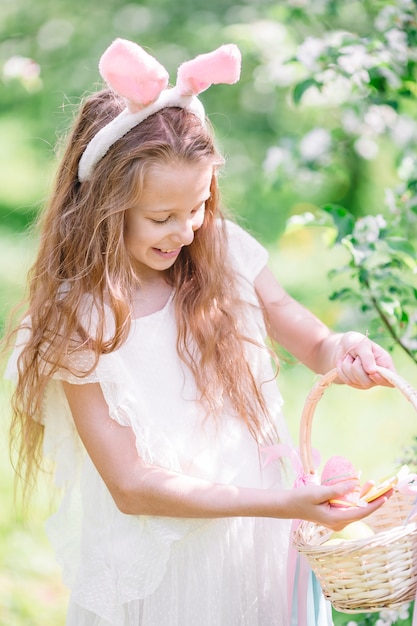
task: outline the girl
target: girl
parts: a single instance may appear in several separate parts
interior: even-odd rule
[[[340,381],[362,389],[385,382],[376,374],[376,365],[393,368],[389,354],[359,333],[335,334],[285,292],[267,268],[267,251],[240,227],[225,219],[219,203],[217,175],[222,163],[197,94],[214,82],[234,83],[239,77],[240,57],[236,46],[226,46],[180,66],[176,87],[168,89],[165,69],[135,44],[117,39],[101,58],[100,72],[111,87],[89,97],[81,108],[58,171],[54,192],[42,220],[39,253],[31,271],[29,307],[7,372],[15,378],[13,441],[19,440],[20,471],[24,468],[29,482],[44,455],[55,459],[57,484],[66,490],[61,506],[48,525],[71,592],[67,626],[289,626],[286,602],[286,564],[290,518],[306,519],[337,529],[376,510],[383,498],[364,508],[335,509],[328,503],[354,486],[287,488],[283,462],[263,463],[265,449],[287,439],[266,336],[276,341],[317,373],[338,367]]]

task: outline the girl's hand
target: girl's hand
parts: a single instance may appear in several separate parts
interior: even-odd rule
[[[332,499],[337,499],[353,490],[355,486],[353,482],[332,486],[310,485],[299,487],[293,490],[294,505],[298,510],[294,516],[295,519],[302,519],[317,523],[334,531],[340,531],[348,524],[366,517],[383,505],[392,494],[392,490],[365,506],[359,506],[343,508],[332,506],[328,501]]]
[[[376,385],[393,386],[377,372],[375,367],[380,366],[395,371],[393,362],[389,353],[380,346],[366,337],[365,335],[355,332],[349,332],[341,335],[339,343],[336,353],[336,365],[340,381],[353,387],[362,389],[366,389]]]

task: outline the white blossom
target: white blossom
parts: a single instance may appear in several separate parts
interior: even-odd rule
[[[342,126],[346,132],[353,135],[356,134],[360,134],[362,131],[362,121],[358,115],[351,109],[347,109],[342,111],[341,122]]]
[[[346,46],[348,41],[352,41],[353,37],[349,31],[339,30],[329,31],[325,36],[325,40],[328,46],[339,49],[345,44]]]
[[[358,219],[355,224],[353,232],[354,238],[360,243],[372,243],[378,240],[380,232],[387,224],[385,218],[380,214],[374,216],[368,215]]]
[[[316,71],[321,67],[317,61],[323,52],[326,50],[327,46],[325,42],[321,39],[309,36],[304,41],[298,48],[296,56],[297,60],[301,63],[310,71]]]
[[[304,212],[306,213],[290,216],[287,222],[287,226],[304,226],[311,223],[314,223],[315,219],[315,217],[313,213],[309,212]]]
[[[298,189],[300,193],[304,193],[307,187],[312,194],[323,186],[324,179],[323,173],[319,170],[313,170],[308,167],[302,167],[297,170],[295,179],[294,180],[294,186],[297,191]]]
[[[364,121],[365,123],[373,133],[379,135],[386,131],[387,129],[392,127],[396,121],[397,115],[393,108],[387,105],[379,105],[381,106],[371,105],[368,109],[364,117]]]
[[[273,175],[277,173],[277,171],[281,171],[288,175],[293,176],[297,171],[297,166],[291,153],[287,148],[280,146],[271,146],[267,151],[263,164],[263,169],[266,175]]]
[[[396,121],[391,130],[391,134],[392,138],[397,145],[401,147],[406,145],[410,142],[417,139],[417,124],[413,118],[403,115],[398,115]]]
[[[16,79],[30,92],[38,91],[42,86],[42,81],[40,76],[41,72],[40,65],[30,58],[17,55],[8,58],[4,64],[2,70],[2,76],[5,81]]]
[[[333,69],[328,69],[316,76],[317,80],[323,85],[320,90],[313,86],[306,91],[303,96],[303,103],[309,106],[337,106],[349,100],[352,94],[352,84],[349,78],[342,76]]]
[[[299,70],[295,64],[285,64],[286,59],[273,58],[274,59],[257,67],[254,72],[254,86],[257,91],[261,93],[272,93],[277,85],[281,87],[285,87],[290,85],[297,81],[299,77]]]
[[[389,85],[394,89],[398,89],[401,85],[401,81],[399,77],[394,71],[387,67],[380,67],[379,70],[381,74],[385,77]]]
[[[402,605],[397,611],[399,619],[406,620],[409,616],[410,603],[405,603],[407,604]],[[414,318],[414,322],[417,323],[417,315],[415,315]]]
[[[270,58],[280,53],[283,56],[282,47],[289,45],[288,36],[288,31],[284,24],[271,20],[259,20],[251,22],[250,32],[252,41],[254,42],[258,49]]]
[[[356,72],[351,76],[351,80],[353,84],[360,88],[361,88],[365,85],[368,85],[370,81],[370,76],[368,71],[364,69],[361,70]]]
[[[385,33],[386,40],[390,49],[394,54],[394,58],[399,62],[403,64],[407,62],[408,57],[408,53],[407,36],[405,32],[396,28],[394,28]]]
[[[370,137],[365,136],[361,136],[355,141],[354,146],[355,151],[363,158],[367,160],[371,160],[375,158],[379,152],[379,148],[377,143]]]
[[[392,26],[396,24],[396,22],[400,21],[400,16],[401,14],[399,8],[392,5],[388,5],[382,8],[375,21],[375,28],[381,32],[385,32]]]
[[[338,59],[338,64],[346,73],[351,74],[362,71],[364,69],[368,69],[374,65],[374,61],[372,57],[368,52],[365,46],[361,44],[342,47],[340,51],[341,53]]]
[[[31,79],[39,77],[40,73],[40,66],[32,59],[23,56],[15,55],[16,56],[9,57],[4,64],[3,69],[3,78],[10,79],[16,78],[21,79]]]
[[[317,161],[328,155],[331,145],[331,137],[329,131],[323,128],[314,128],[304,136],[300,143],[300,153],[302,158],[306,161]]]
[[[390,626],[396,623],[398,619],[407,619],[409,615],[409,604],[405,604],[397,610],[393,609],[384,610],[380,612],[380,620],[377,619],[376,626]]]
[[[398,175],[400,179],[405,180],[409,179],[416,174],[417,167],[416,158],[412,155],[409,154],[404,156],[397,170]]]

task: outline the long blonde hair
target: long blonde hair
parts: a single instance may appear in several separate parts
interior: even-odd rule
[[[81,184],[77,177],[78,162],[85,147],[94,134],[122,110],[124,103],[109,90],[103,90],[87,98],[79,112],[62,158],[49,204],[39,220],[39,252],[29,274],[29,301],[27,315],[30,320],[30,336],[18,361],[19,376],[12,403],[11,443],[17,447],[17,472],[28,482],[41,464],[43,427],[41,423],[42,401],[47,383],[59,368],[69,368],[68,356],[79,350],[92,349],[96,363],[101,355],[117,349],[126,339],[131,321],[131,295],[139,280],[124,242],[124,222],[126,209],[137,204],[148,167],[158,163],[203,161],[213,164],[214,170],[204,223],[196,233],[193,243],[183,249],[180,256],[167,274],[167,279],[174,287],[178,331],[177,350],[194,374],[201,399],[211,413],[215,413],[220,395],[227,397],[237,414],[247,425],[253,436],[259,440],[268,414],[261,390],[253,376],[245,354],[245,347],[249,339],[242,334],[239,319],[244,304],[239,297],[235,277],[226,260],[227,239],[218,191],[217,169],[224,161],[214,145],[212,133],[193,114],[179,108],[167,108],[151,116],[117,141],[97,165],[90,181]],[[79,314],[88,293],[100,320],[93,338],[80,325]],[[114,320],[114,335],[106,338],[104,306],[110,307]],[[79,377],[88,372],[72,371]]]

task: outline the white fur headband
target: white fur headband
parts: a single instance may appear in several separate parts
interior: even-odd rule
[[[176,86],[167,89],[169,76],[165,68],[142,48],[133,42],[118,38],[110,45],[100,59],[99,70],[101,75],[112,90],[124,98],[127,107],[119,115],[97,133],[87,146],[79,162],[78,177],[80,182],[88,181],[96,165],[116,141],[149,116],[166,107],[178,107],[187,109],[197,115],[203,124],[205,119],[204,107],[196,96],[213,84],[232,84],[238,81],[240,76],[241,58],[239,49],[233,44],[224,45],[210,53],[200,55],[193,59],[184,63],[178,68]]]

